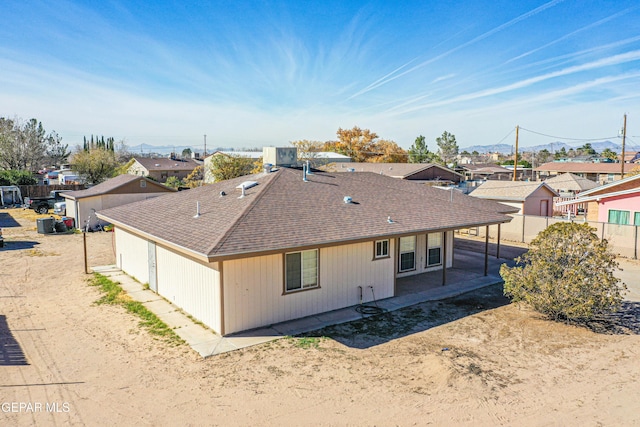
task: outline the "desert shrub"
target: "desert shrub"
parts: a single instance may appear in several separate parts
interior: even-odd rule
[[[595,229],[584,223],[556,223],[541,232],[530,244],[528,252],[517,258],[515,267],[501,266],[500,273],[504,281],[504,294],[514,302],[524,302],[537,311],[554,320],[584,322],[592,319],[596,316],[616,311],[620,306],[626,286],[612,274],[618,267],[615,256],[609,249],[607,240],[600,241],[595,233]]]

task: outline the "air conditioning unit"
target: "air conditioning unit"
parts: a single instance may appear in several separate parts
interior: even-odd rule
[[[263,164],[269,163],[276,167],[281,166],[292,166],[297,164],[297,147],[263,147]]]

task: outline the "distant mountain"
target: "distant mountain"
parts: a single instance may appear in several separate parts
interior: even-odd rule
[[[147,144],[140,144],[127,147],[130,152],[135,155],[140,154],[145,155],[154,154],[169,156],[173,151],[180,155],[184,149],[188,148],[192,150],[192,152],[202,152],[201,148],[197,149],[191,146],[182,145],[168,146],[169,145],[161,146],[155,146]],[[214,147],[207,147],[207,152],[210,154],[216,151],[231,151],[234,150],[230,148]]]
[[[548,144],[524,147],[519,147],[519,152],[529,152],[533,151],[537,152],[545,149],[551,152],[559,151],[564,147],[567,151],[572,148],[576,149],[586,144],[582,142],[569,144],[559,141],[548,143]],[[479,153],[491,153],[498,152],[502,154],[510,154],[513,152],[514,146],[509,144],[497,144],[495,145],[478,145],[462,148],[461,151],[467,151],[471,153],[476,150]],[[590,146],[599,153],[607,148],[614,152],[619,153],[621,152],[621,145],[607,140],[608,141],[592,142]]]

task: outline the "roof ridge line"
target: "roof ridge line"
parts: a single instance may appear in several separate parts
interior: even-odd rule
[[[229,238],[232,233],[238,228],[240,223],[242,219],[248,215],[253,209],[259,200],[263,197],[265,193],[272,184],[274,182],[280,177],[279,172],[274,171],[270,173],[277,175],[265,184],[263,188],[260,192],[245,208],[236,219],[231,227],[230,226],[220,239],[213,245],[209,248],[207,248],[206,256],[209,256],[222,246]]]

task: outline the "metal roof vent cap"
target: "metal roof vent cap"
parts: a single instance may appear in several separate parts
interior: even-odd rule
[[[264,172],[266,173],[270,173],[272,171],[273,165],[270,163],[265,163],[263,166]]]
[[[349,204],[352,203],[352,197],[348,196],[345,196],[343,199],[343,200],[345,204]]]

